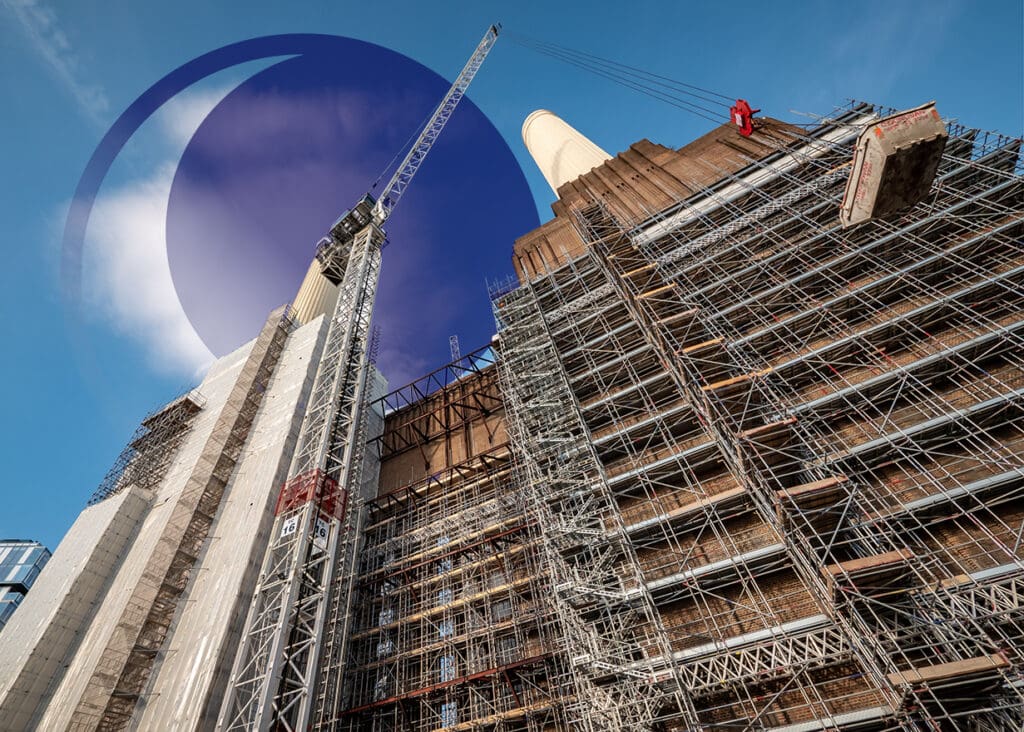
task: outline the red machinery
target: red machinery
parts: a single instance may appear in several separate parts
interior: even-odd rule
[[[731,119],[737,126],[740,134],[746,137],[751,135],[753,131],[753,115],[761,111],[760,109],[752,109],[748,102],[743,99],[737,99],[736,104],[730,108]]]

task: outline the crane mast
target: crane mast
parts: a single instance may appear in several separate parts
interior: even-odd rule
[[[491,26],[377,199],[367,194],[332,226],[330,234],[319,242],[316,253],[323,275],[339,286],[339,293],[288,475],[278,499],[268,545],[240,641],[218,724],[218,730],[302,730],[330,727],[340,710],[354,577],[363,520],[362,471],[366,441],[367,344],[380,270],[383,227],[497,39],[499,26]]]

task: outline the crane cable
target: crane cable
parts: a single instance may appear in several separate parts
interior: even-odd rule
[[[506,32],[506,37],[515,44],[569,64],[671,105],[717,124],[722,122],[722,113],[694,100],[725,108],[727,116],[730,105],[736,99],[711,90],[683,82],[661,75],[588,53],[531,38],[518,33]]]
[[[728,106],[735,98],[701,87],[676,80],[672,78],[589,53],[558,45],[548,41],[544,41],[513,32],[505,32],[515,42],[530,43],[593,60],[607,66],[616,67],[623,70],[628,71],[657,82],[663,82],[662,85],[683,92],[712,103]],[[718,99],[711,99],[685,90],[691,90],[716,97]]]
[[[585,59],[558,51],[535,45],[520,43],[517,44],[572,65],[663,102],[715,123],[720,123],[721,117],[717,111],[667,92],[644,83],[649,80],[627,72],[603,69]]]
[[[606,58],[506,30],[503,35],[516,45],[561,61],[612,81],[620,85],[700,117],[717,125],[722,122],[722,112],[699,103],[701,102],[725,109],[725,116],[736,98]],[[409,147],[433,116],[429,113],[400,148],[373,183],[370,190],[375,188]]]

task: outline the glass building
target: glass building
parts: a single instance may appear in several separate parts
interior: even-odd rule
[[[36,541],[10,540],[0,540],[0,629],[4,626],[26,594],[51,556],[51,551]]]

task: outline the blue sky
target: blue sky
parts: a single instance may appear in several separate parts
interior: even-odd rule
[[[147,87],[189,59],[229,43],[279,33],[328,33],[392,48],[451,80],[488,24],[500,20],[509,31],[600,55],[729,95],[742,96],[774,117],[807,122],[795,112],[823,113],[853,97],[905,108],[935,98],[943,114],[973,126],[1019,135],[1024,131],[1024,22],[1020,0],[901,2],[647,2],[471,3],[467,2],[167,3],[0,0],[0,93],[5,101],[0,156],[4,254],[1,380],[5,387],[2,415],[0,537],[35,538],[54,548],[143,415],[196,381],[194,371],[205,347],[172,311],[174,304],[155,298],[144,308],[128,307],[118,287],[127,281],[154,292],[168,283],[148,280],[160,248],[143,246],[162,237],[160,200],[183,148],[206,113],[223,93],[269,65],[258,61],[214,77],[139,131],[110,173],[108,195],[89,227],[96,244],[87,278],[91,292],[69,315],[58,285],[59,243],[66,208],[86,162],[109,125]],[[542,221],[549,217],[550,191],[529,160],[518,133],[523,118],[538,106],[552,109],[612,153],[643,137],[677,147],[710,129],[711,123],[518,46],[503,37],[471,89],[470,97],[503,137],[525,173]],[[478,271],[423,270],[422,280],[456,275],[469,291],[482,292],[483,278],[505,274],[513,235],[476,243],[479,234],[453,224],[452,232],[466,244],[495,248]],[[439,333],[458,332],[466,351],[486,338],[486,325],[438,305]],[[445,337],[394,345],[412,368],[438,366],[449,346]],[[139,239],[130,257],[118,256],[125,239]],[[367,65],[367,80],[381,70]]]

